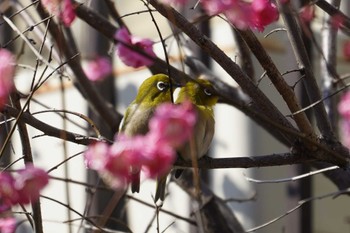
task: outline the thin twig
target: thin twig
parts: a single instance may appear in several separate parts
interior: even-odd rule
[[[263,228],[274,223],[280,219],[290,214],[296,210],[302,207],[303,205],[316,200],[319,200],[330,197],[333,197],[337,195],[341,192],[344,192],[344,190],[340,190],[342,191],[338,191],[330,193],[325,194],[320,196],[312,197],[302,200],[300,200],[298,205],[287,211],[283,214],[261,225],[250,229],[246,231],[246,233],[255,231]],[[348,190],[347,188],[346,190]]]
[[[51,201],[59,204],[60,205],[61,205],[67,208],[71,211],[78,215],[78,216],[82,217],[82,218],[93,226],[100,230],[102,232],[107,232],[102,228],[98,226],[91,220],[83,215],[84,214],[79,213],[79,212],[68,205],[53,198],[47,196],[41,195],[40,196],[40,197]]]
[[[44,110],[32,113],[32,115],[34,115],[38,114],[51,112],[71,114],[77,116],[87,122],[90,126],[95,132],[97,138],[100,138],[101,136],[101,134],[99,130],[93,121],[88,117],[83,114],[76,112],[68,110],[61,110],[51,109],[49,110]],[[65,118],[66,118],[66,116],[62,116]]]
[[[325,172],[337,169],[339,169],[339,166],[332,166],[327,168],[326,168],[315,171],[314,171],[300,175],[289,178],[276,179],[268,180],[259,180],[255,179],[245,176],[246,180],[250,182],[261,184],[266,183],[278,183],[294,181],[302,179],[308,177]]]
[[[319,89],[313,72],[311,68],[311,64],[306,51],[305,46],[300,33],[300,26],[292,12],[292,4],[288,3],[281,3],[281,0],[276,1],[280,11],[286,27],[288,36],[294,52],[299,68],[305,76],[303,82],[305,85],[309,98],[311,102],[316,102],[322,97]],[[324,105],[322,103],[314,107],[314,108],[317,125],[322,135],[327,138],[331,140],[336,140],[328,118],[326,112]]]

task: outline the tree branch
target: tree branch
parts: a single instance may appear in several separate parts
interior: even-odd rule
[[[336,68],[337,38],[337,34],[338,30],[331,22],[331,16],[324,14],[323,25],[321,33],[322,43],[322,52],[324,55],[324,57],[321,57],[321,66],[322,88],[323,96],[328,96],[336,90],[336,81],[331,73],[330,74],[329,67]],[[332,128],[335,130],[337,129],[336,108],[336,98],[330,98],[324,101],[324,102]],[[332,0],[332,4],[335,4],[338,8],[340,4],[340,0]]]
[[[198,161],[198,167],[202,169],[213,169],[236,168],[245,168],[264,167],[277,166],[298,164],[305,163],[309,163],[317,160],[311,157],[299,154],[295,154],[288,152],[289,153],[274,154],[257,156],[245,157],[216,158],[205,157],[199,160]],[[174,165],[181,168],[192,167],[191,161],[177,160]]]
[[[300,110],[301,108],[299,104],[296,96],[293,90],[287,83],[273,62],[271,58],[267,53],[259,41],[250,29],[245,30],[240,30],[239,32],[248,45],[251,50],[262,66],[265,70],[267,75],[282,97],[292,113]],[[300,130],[307,135],[313,138],[316,138],[314,131],[304,111],[302,114],[295,115],[294,119]]]
[[[331,16],[333,16],[338,15],[342,17],[343,21],[341,27],[345,32],[345,33],[349,34],[350,32],[350,18],[338,9],[326,1],[324,0],[316,0],[315,3],[318,7],[325,11],[325,12]]]
[[[101,116],[112,129],[116,132],[118,129],[122,116],[116,113],[112,105],[107,103],[88,79],[86,75],[81,66],[80,59],[77,58],[69,60],[68,64],[71,69],[75,75],[75,80],[78,85],[78,89],[91,105]],[[56,23],[50,20],[49,29],[51,34],[55,40],[60,50],[67,59],[68,59],[78,54],[78,51],[73,51],[68,45],[62,32],[58,27]],[[37,7],[37,10],[41,18],[46,18],[49,16],[40,3]]]
[[[315,102],[321,99],[322,97],[319,89],[313,72],[311,66],[305,46],[300,33],[300,28],[292,12],[291,4],[287,3],[281,3],[280,0],[276,0],[278,6],[286,27],[288,36],[294,52],[296,59],[300,69],[306,76],[302,79],[305,85],[307,93],[311,102]],[[314,107],[316,122],[317,120],[317,125],[322,135],[323,136],[331,140],[335,140],[335,137],[325,110],[324,104],[320,103]]]
[[[22,121],[19,120],[18,124],[18,128],[20,137],[20,139],[22,146],[22,150],[24,161],[26,166],[33,164],[34,164],[29,137],[26,124]],[[43,233],[43,227],[41,210],[40,203],[40,199],[39,199],[35,202],[31,202],[32,209],[33,213],[34,226],[35,232],[39,233]],[[20,112],[22,107],[21,107],[19,95],[15,92],[11,94],[11,98],[14,104],[16,109]]]
[[[19,122],[24,122],[29,125],[43,132],[45,135],[58,138],[69,141],[74,143],[83,145],[87,145],[97,140],[89,137],[74,133],[60,129],[57,128],[43,122],[37,119],[27,112],[23,112],[19,120]],[[8,117],[17,117],[20,112],[19,110],[14,108],[7,105],[3,108],[3,113]]]

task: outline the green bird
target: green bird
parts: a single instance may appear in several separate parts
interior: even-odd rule
[[[187,161],[191,161],[192,155],[193,152],[195,156],[198,159],[204,156],[208,150],[214,135],[215,128],[215,124],[213,106],[218,102],[218,97],[215,93],[212,84],[208,80],[198,79],[195,81],[189,81],[185,86],[180,89],[177,99],[175,103],[179,104],[189,100],[194,105],[194,109],[196,112],[197,117],[193,132],[191,139],[182,146],[178,151],[178,155],[183,159]],[[166,181],[167,176],[163,176],[158,179],[155,198],[155,201],[160,200],[164,201]],[[177,177],[181,174],[182,170],[178,169],[176,172],[175,177]]]
[[[141,85],[139,89],[136,97],[134,101],[130,104],[126,110],[119,132],[127,136],[144,135],[149,131],[148,123],[152,116],[157,106],[163,103],[167,102],[171,102],[172,96],[172,92],[170,89],[171,86],[169,77],[164,74],[156,74],[145,80]],[[132,179],[131,180],[131,188],[132,192],[139,192],[140,186],[140,167],[132,167],[131,170]]]

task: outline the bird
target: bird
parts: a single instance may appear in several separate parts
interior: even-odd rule
[[[152,117],[156,109],[160,104],[172,101],[172,88],[171,82],[169,76],[162,74],[155,74],[144,81],[139,88],[138,92],[135,98],[127,108],[120,126],[119,133],[130,137],[138,135],[143,135],[147,134],[149,130],[148,123]],[[140,188],[140,175],[141,167],[131,167],[131,189],[132,193],[139,192]]]
[[[186,101],[190,101],[193,105],[197,117],[193,132],[191,139],[178,149],[178,154],[180,158],[186,161],[191,161],[193,152],[195,156],[198,159],[204,156],[208,150],[214,135],[215,127],[215,123],[213,106],[218,102],[218,95],[216,95],[213,87],[209,80],[202,79],[198,79],[189,81],[180,90],[177,98],[174,104],[180,104]],[[164,201],[165,197],[165,188],[167,175],[166,175],[158,179],[155,197],[155,201],[159,200]],[[182,168],[175,171],[175,177],[181,176]]]

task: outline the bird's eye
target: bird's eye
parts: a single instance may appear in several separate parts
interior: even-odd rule
[[[212,94],[210,90],[206,88],[205,87],[204,92],[207,96],[211,96]]]
[[[164,82],[160,81],[158,83],[157,81],[157,86],[158,90],[162,91],[166,89],[168,86],[168,84]]]

